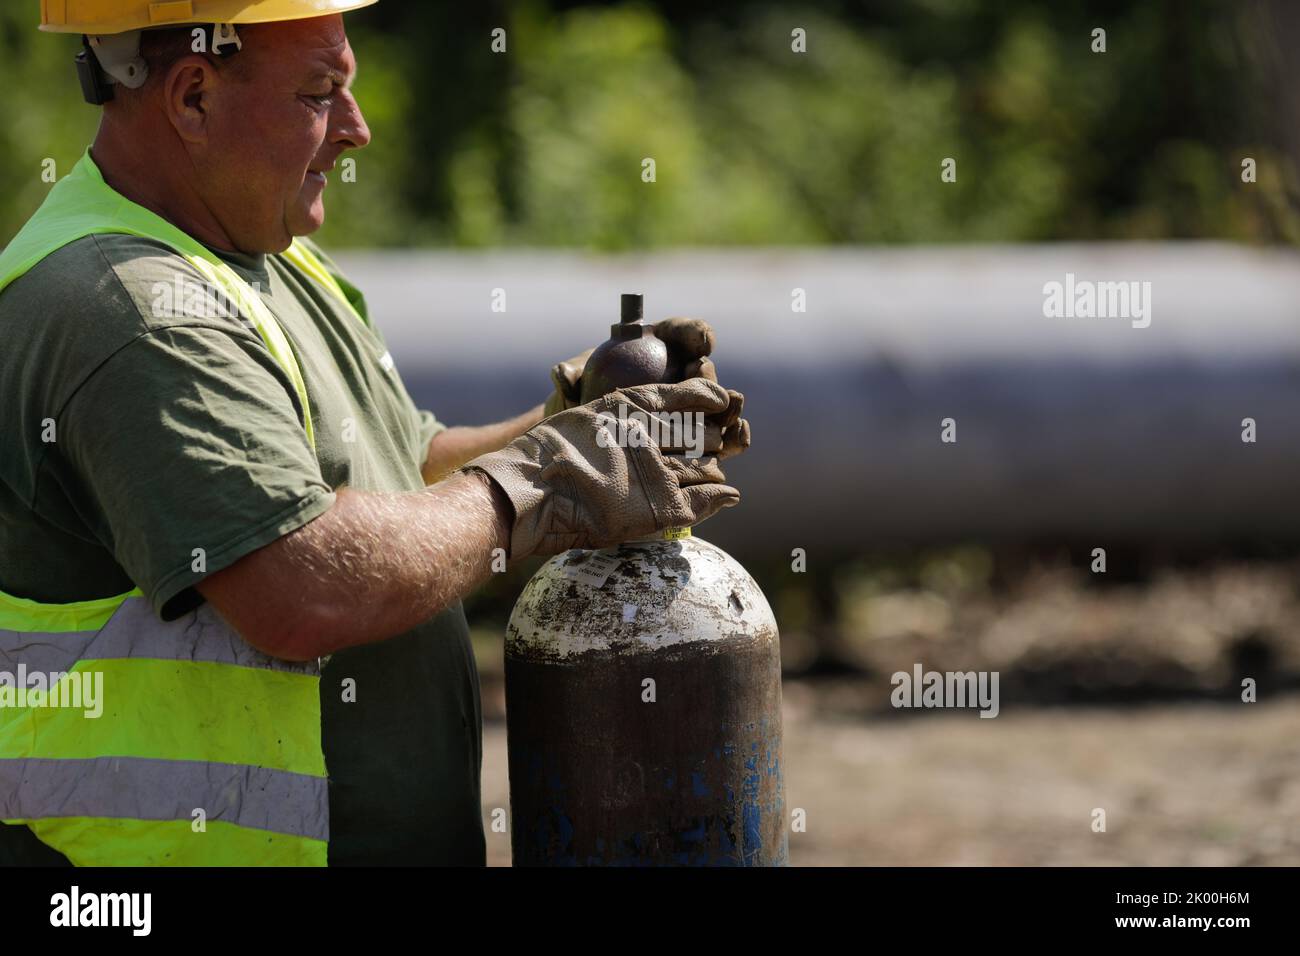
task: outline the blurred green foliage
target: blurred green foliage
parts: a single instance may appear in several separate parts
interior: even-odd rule
[[[1264,242],[1297,242],[1296,177],[1286,160],[1242,5],[1226,0],[1142,2],[919,0],[864,4],[827,2],[768,6],[750,4],[501,2],[461,5],[403,4],[390,1],[349,16],[349,30],[361,67],[355,89],[375,138],[357,160],[357,182],[332,185],[323,240],[335,246],[556,245],[609,250],[675,245],[1219,238]],[[12,234],[49,189],[38,174],[48,156],[63,174],[93,136],[97,111],[81,103],[71,65],[75,39],[36,33],[36,0],[0,9],[0,77],[9,93],[0,151],[7,189],[0,198],[0,238]],[[1239,165],[1246,155],[1258,161],[1258,183],[1242,184]],[[957,182],[940,182],[940,163],[948,156],[957,160]],[[507,53],[489,50],[494,27],[507,29]],[[1107,53],[1090,50],[1095,25],[1107,29]],[[806,30],[807,54],[791,52],[791,29]],[[656,182],[642,182],[642,161],[655,159]]]

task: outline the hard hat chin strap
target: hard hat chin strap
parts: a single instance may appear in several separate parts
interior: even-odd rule
[[[140,53],[143,29],[117,34],[83,36],[83,49],[76,55],[76,64],[84,98],[93,105],[101,105],[113,99],[115,85],[119,84],[129,89],[138,89],[146,82],[149,72],[148,65]],[[195,53],[210,52],[220,57],[232,55],[243,48],[235,24],[215,23],[194,26],[192,48]]]

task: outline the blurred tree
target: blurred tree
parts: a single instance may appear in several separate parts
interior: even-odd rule
[[[42,178],[43,162],[53,159],[56,174],[61,176],[71,169],[92,139],[98,124],[98,112],[82,102],[71,60],[79,48],[78,39],[38,33],[39,7],[35,4],[0,4],[0,84],[6,89],[8,102],[0,128],[0,168],[6,188],[0,194],[0,242],[7,242],[40,203],[51,185]]]
[[[332,183],[324,241],[335,246],[528,244],[620,249],[667,245],[1217,238],[1270,242],[1300,240],[1293,198],[1297,182],[1275,100],[1282,91],[1263,67],[1271,51],[1249,7],[1229,0],[1001,0],[892,0],[868,5],[839,0],[794,4],[492,0],[460,5],[382,3],[348,18],[361,69],[355,88],[375,135],[372,145],[356,156],[356,181]],[[37,33],[35,0],[0,9],[0,78],[12,93],[0,139],[0,164],[10,188],[0,195],[0,240],[12,234],[50,188],[39,176],[48,157],[65,173],[94,134],[96,111],[81,103],[71,64],[75,39]],[[1239,165],[1246,155],[1257,160],[1258,182],[1242,184]],[[807,31],[808,53],[791,52],[790,30]],[[491,52],[491,30],[507,30],[507,53]],[[956,159],[957,181],[940,183],[940,162]],[[1107,29],[1107,52],[1091,51],[1091,30]],[[656,183],[642,182],[642,160],[655,159]]]

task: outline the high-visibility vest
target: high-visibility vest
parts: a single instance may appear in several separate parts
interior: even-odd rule
[[[14,676],[0,680],[0,821],[26,825],[43,841],[79,865],[326,865],[329,817],[326,769],[321,743],[320,662],[292,663],[270,657],[250,646],[206,604],[170,623],[160,622],[138,589],[116,597],[65,604],[42,604],[0,592],[0,671]],[[159,241],[172,248],[249,320],[294,386],[309,442],[315,444],[308,395],[292,347],[262,298],[228,265],[184,232],[109,188],[87,151],[0,256],[0,292],[52,252],[89,234],[129,234]],[[102,681],[102,715],[90,718],[84,708],[50,706],[13,685],[20,673],[64,675],[47,693],[73,703],[87,680]],[[318,258],[296,240],[284,257],[355,310]]]

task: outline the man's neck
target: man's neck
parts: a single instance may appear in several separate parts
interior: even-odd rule
[[[91,150],[92,157],[107,184],[118,193],[158,215],[203,244],[220,251],[237,252],[236,246],[194,188],[186,175],[192,168],[187,155],[177,149],[174,156],[148,148],[127,138],[120,129],[105,121],[100,127]]]

